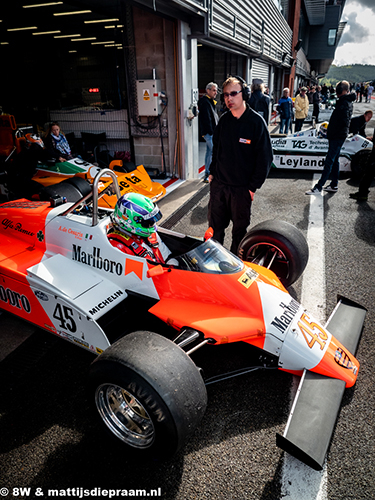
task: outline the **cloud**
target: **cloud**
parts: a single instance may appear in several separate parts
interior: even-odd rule
[[[373,11],[375,15],[375,7],[374,0],[362,0],[361,3],[355,2],[358,6],[359,9],[366,7]]]
[[[361,4],[356,0],[347,0],[345,4],[341,21],[346,21],[347,23],[335,53],[335,59],[332,63],[339,66],[351,64],[366,64],[375,65],[375,53],[374,49],[375,43],[375,4],[374,0],[361,0]]]
[[[349,43],[362,43],[368,40],[371,33],[369,29],[365,26],[359,22],[357,22],[357,13],[353,12],[346,17],[347,24],[344,31],[340,41],[340,46]]]

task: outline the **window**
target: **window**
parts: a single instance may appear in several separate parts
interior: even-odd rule
[[[330,29],[328,33],[328,45],[330,46],[334,46],[336,41],[336,36],[337,30],[335,29]]]

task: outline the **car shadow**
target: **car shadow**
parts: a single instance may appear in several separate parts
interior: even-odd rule
[[[47,333],[38,330],[11,354],[0,363],[0,374],[2,382],[0,390],[0,469],[2,473],[2,486],[12,487],[19,478],[23,484],[32,487],[61,489],[69,487],[94,488],[138,488],[155,489],[162,486],[163,491],[168,491],[168,498],[175,498],[185,469],[185,456],[195,454],[214,445],[230,442],[233,437],[244,436],[249,442],[249,446],[263,446],[264,437],[258,438],[258,444],[254,441],[256,433],[265,433],[275,449],[275,431],[281,431],[286,422],[289,409],[289,396],[291,376],[274,369],[257,371],[208,386],[208,407],[201,423],[181,452],[168,461],[136,462],[130,452],[111,444],[94,417],[86,392],[87,373],[94,356],[90,353]],[[208,376],[251,365],[258,360],[259,351],[253,352],[249,346],[240,343],[217,346],[206,346],[196,353],[195,360],[204,369]]]

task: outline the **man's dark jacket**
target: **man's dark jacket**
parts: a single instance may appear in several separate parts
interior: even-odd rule
[[[330,118],[328,127],[327,132],[327,138],[332,140],[339,139],[345,139],[349,133],[349,129],[350,121],[353,111],[353,102],[356,98],[355,93],[351,93],[342,95],[337,99],[335,108]]]
[[[273,159],[272,147],[267,126],[263,118],[247,105],[246,109],[239,119],[235,118],[229,110],[222,115],[214,132],[213,141],[213,156],[209,171],[217,181],[230,186],[242,186],[254,192],[261,187],[268,175]]]
[[[263,117],[267,124],[269,120],[269,113],[270,97],[262,93],[261,90],[257,89],[252,93],[248,103],[253,110],[257,112]]]
[[[213,99],[206,95],[205,95],[200,98],[198,102],[199,114],[199,123],[200,135],[204,136],[208,134],[212,136],[216,125],[218,121],[218,116]]]
[[[366,137],[365,132],[366,125],[367,123],[364,115],[360,115],[360,116],[353,117],[350,122],[349,133],[356,134],[358,134],[364,137]]]

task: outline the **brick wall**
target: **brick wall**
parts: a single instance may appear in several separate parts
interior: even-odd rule
[[[172,29],[172,23],[169,27],[167,22],[153,13],[147,12],[137,8],[133,8],[133,17],[136,52],[137,74],[137,79],[153,79],[153,69],[156,69],[156,78],[161,80],[161,90],[166,91],[166,79],[165,46],[164,42],[166,29]],[[136,164],[142,164],[146,167],[156,167],[161,169],[162,165],[162,151],[160,133],[159,127],[156,120],[156,128],[149,132],[141,133],[135,137],[133,133]],[[163,143],[165,158],[165,165],[169,165],[169,156],[168,137],[163,137]],[[140,116],[139,121],[145,124],[149,118]],[[168,108],[162,115],[162,119],[167,117]],[[163,136],[167,130],[163,127]]]

